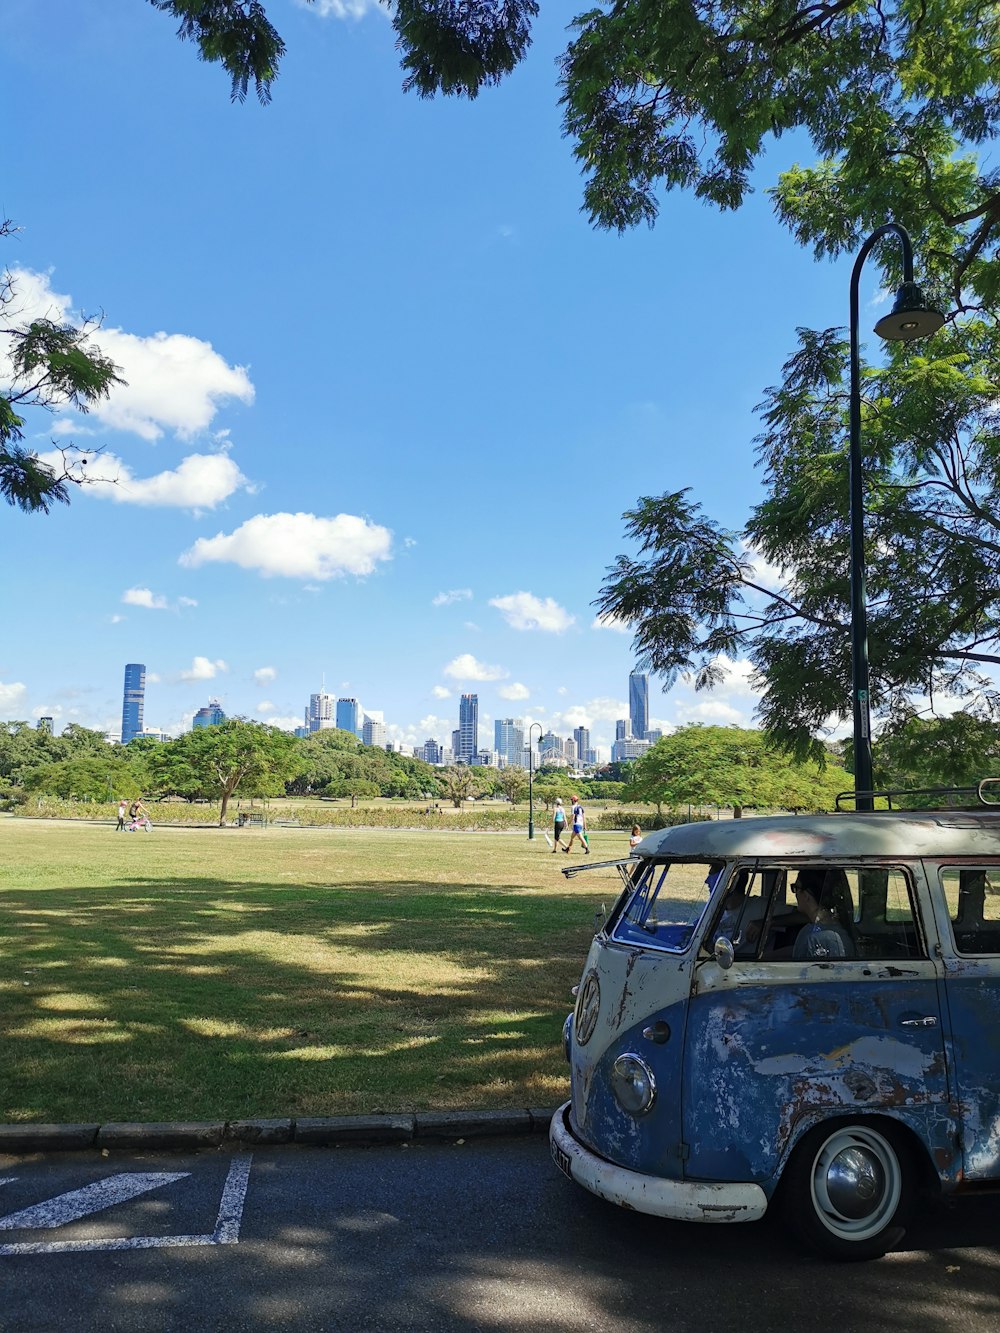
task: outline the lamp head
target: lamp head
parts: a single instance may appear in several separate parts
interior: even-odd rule
[[[929,306],[919,285],[914,282],[905,282],[898,290],[892,310],[875,324],[875,332],[884,339],[890,341],[908,341],[928,336],[944,325],[944,317],[941,312]]]

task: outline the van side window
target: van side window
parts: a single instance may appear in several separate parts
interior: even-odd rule
[[[846,873],[852,889],[855,905],[855,928],[859,957],[874,960],[922,958],[927,956],[919,928],[908,878],[900,868],[876,867],[861,869],[848,869]]]
[[[961,954],[1000,954],[1000,865],[981,865],[958,867],[943,867],[940,873],[942,886],[945,894],[956,951]]]
[[[923,958],[927,955],[915,909],[910,881],[901,867],[849,867],[817,862],[784,871],[763,871],[761,878],[773,880],[765,886],[765,896],[774,895],[761,957],[765,962],[811,956],[805,947],[809,938],[798,939],[808,924],[792,886],[801,885],[819,892],[828,908],[827,919],[833,915],[844,939],[846,957],[872,961]]]

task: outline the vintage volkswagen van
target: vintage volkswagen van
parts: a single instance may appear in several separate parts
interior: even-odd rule
[[[965,813],[845,813],[814,817],[771,817],[687,824],[648,835],[619,870],[625,886],[593,941],[563,1038],[571,1070],[571,1099],[553,1116],[549,1139],[554,1161],[569,1178],[612,1203],[668,1218],[708,1222],[753,1221],[775,1207],[810,1246],[840,1259],[877,1257],[898,1242],[918,1190],[965,1191],[1000,1185],[1000,814],[981,810]],[[832,948],[804,949],[819,937],[793,899],[793,885],[808,907],[802,883],[830,885],[844,921],[822,933]]]

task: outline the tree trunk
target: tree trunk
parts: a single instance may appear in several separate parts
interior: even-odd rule
[[[743,814],[743,807],[740,805],[733,805],[733,818],[738,819],[742,818]]]

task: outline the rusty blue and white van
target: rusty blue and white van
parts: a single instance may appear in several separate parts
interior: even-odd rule
[[[947,1194],[1000,1187],[1000,813],[981,810],[941,813],[847,813],[810,817],[785,816],[685,824],[648,835],[618,868],[624,888],[594,937],[563,1037],[571,1072],[571,1096],[551,1120],[550,1145],[554,1161],[570,1179],[612,1203],[667,1218],[719,1223],[755,1220],[776,1209],[813,1248],[839,1258],[874,1258],[898,1243],[916,1199],[929,1188]],[[795,940],[808,924],[791,899],[803,870],[834,884],[850,911],[842,954],[804,957]]]

